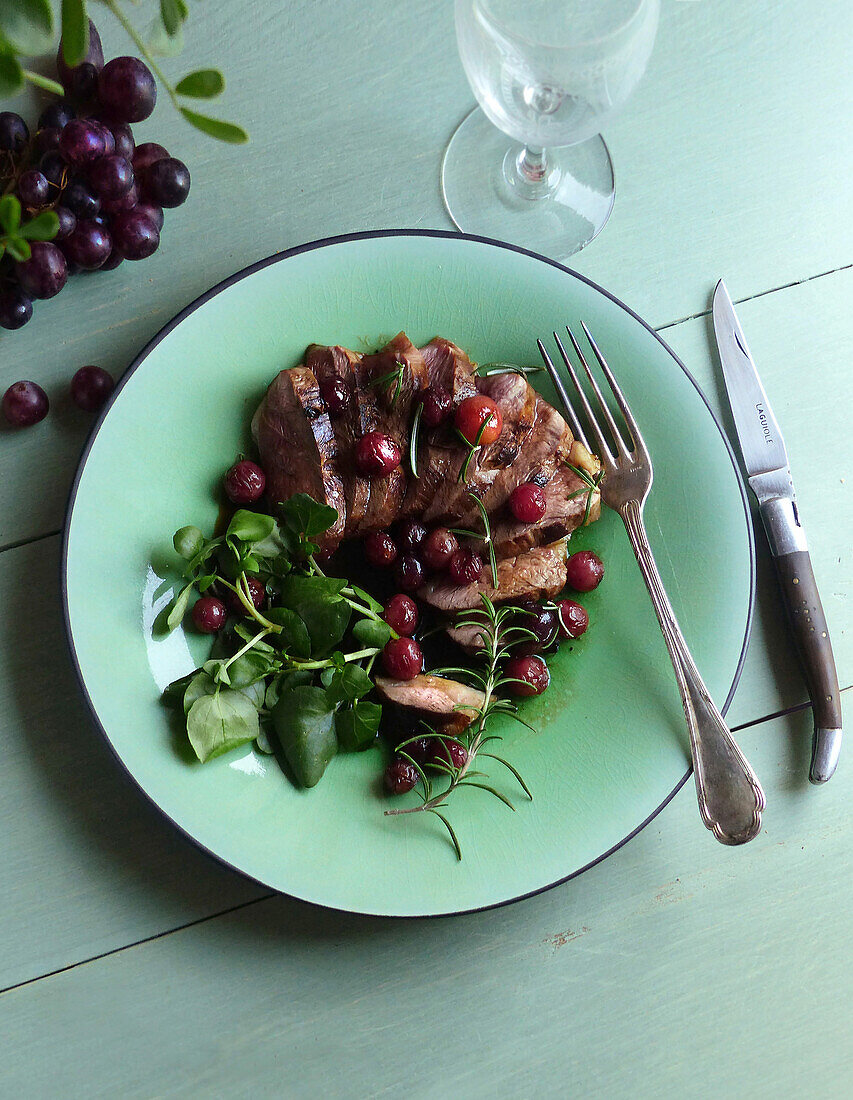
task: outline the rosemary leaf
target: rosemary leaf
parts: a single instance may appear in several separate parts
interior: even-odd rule
[[[436,809],[430,808],[428,812],[432,813],[443,822],[449,834],[459,862],[462,860],[462,854],[461,847],[455,832],[448,819]]]
[[[420,423],[423,411],[423,403],[419,402],[416,408],[412,425],[409,449],[409,458],[411,471],[414,478],[419,479],[419,475],[417,471],[417,454],[419,431]]]

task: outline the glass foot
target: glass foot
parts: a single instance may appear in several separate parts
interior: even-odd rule
[[[613,208],[615,194],[612,164],[606,144],[600,135],[576,145],[546,150],[546,167],[541,179],[529,181],[518,173],[517,163],[523,147],[492,125],[480,108],[475,108],[462,122],[449,142],[442,164],[441,179],[444,202],[452,220],[461,231],[500,239],[563,261],[592,241],[605,225]]]

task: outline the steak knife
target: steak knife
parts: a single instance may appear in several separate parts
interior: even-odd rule
[[[785,444],[761,382],[726,287],[721,279],[716,286],[713,302],[713,324],[725,382],[750,487],[755,494],[775,565],[790,623],[802,661],[813,706],[814,720],[813,748],[809,779],[814,783],[826,782],[835,771],[842,741],[842,721],[837,673],[826,623],[800,519]]]

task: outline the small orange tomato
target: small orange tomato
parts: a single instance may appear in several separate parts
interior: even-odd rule
[[[479,444],[488,445],[496,441],[500,435],[503,423],[501,411],[492,399],[484,395],[477,395],[464,399],[457,408],[455,416],[455,425],[458,430],[472,446]]]

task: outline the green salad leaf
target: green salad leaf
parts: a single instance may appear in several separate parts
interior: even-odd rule
[[[309,789],[317,784],[337,751],[333,709],[328,702],[325,691],[320,687],[301,685],[281,694],[272,711],[274,725],[282,750],[300,785]]]
[[[362,700],[351,706],[338,711],[335,717],[335,727],[338,741],[341,748],[347,751],[357,751],[367,747],[374,742],[382,716],[382,708],[380,704]]]
[[[351,615],[351,608],[341,596],[341,591],[346,585],[346,580],[313,576],[308,577],[291,574],[281,579],[279,599],[280,605],[297,613],[304,623],[310,636],[312,655],[317,657],[326,655],[338,644],[345,634]]]
[[[205,694],[194,701],[187,715],[187,731],[190,742],[199,760],[205,762],[241,745],[254,741],[259,734],[259,723],[257,709],[246,696],[237,691],[221,689],[214,694]]]

